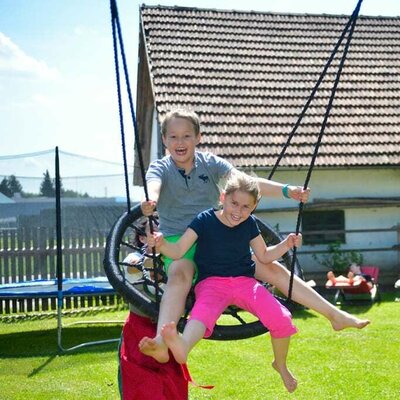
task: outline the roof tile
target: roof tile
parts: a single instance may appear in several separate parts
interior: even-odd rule
[[[191,108],[200,115],[202,123],[202,148],[223,156],[239,167],[269,167],[274,164],[347,21],[348,16],[285,14],[212,10],[176,7],[142,6],[141,15],[157,110],[161,119],[171,108]],[[400,166],[400,17],[361,17],[358,21],[316,163],[318,167],[347,166]],[[329,71],[290,145],[281,166],[303,167],[309,165],[315,141],[321,127],[339,61],[336,57]]]

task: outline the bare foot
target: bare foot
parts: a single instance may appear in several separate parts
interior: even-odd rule
[[[185,343],[182,338],[179,334],[177,330],[175,322],[171,322],[162,326],[161,335],[165,343],[171,351],[176,361],[181,364],[186,363],[187,359],[188,352]]]
[[[328,281],[329,279],[332,283],[332,285],[335,285],[336,283],[336,279],[334,273],[331,271],[330,270],[327,274]]]
[[[370,324],[370,321],[366,319],[363,320],[356,317],[344,311],[339,310],[339,312],[331,321],[332,326],[334,330],[339,331],[348,328],[354,328],[361,329]]]
[[[290,371],[288,370],[286,365],[280,366],[276,365],[275,360],[272,364],[273,368],[279,373],[287,390],[291,393],[295,391],[297,387],[297,381]]]
[[[153,358],[160,363],[165,363],[169,361],[168,349],[166,345],[160,336],[156,336],[155,338],[143,337],[139,343],[139,350],[144,354]]]

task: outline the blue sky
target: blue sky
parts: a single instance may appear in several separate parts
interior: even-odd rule
[[[34,152],[52,148],[57,145],[65,151],[112,161],[121,161],[121,155],[109,6],[109,0],[0,0],[0,126],[1,146],[0,156]],[[156,1],[144,2],[150,4],[191,6],[205,8],[252,10],[280,12],[350,14],[356,4],[356,0],[323,1],[319,0],[251,0],[243,1],[187,0]],[[130,0],[118,0],[118,5],[131,80],[135,86],[138,40],[138,12],[141,2]],[[361,11],[365,15],[400,15],[400,0],[364,0]],[[132,148],[133,132],[127,130],[127,145]]]

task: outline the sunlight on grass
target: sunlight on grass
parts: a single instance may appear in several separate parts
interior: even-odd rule
[[[271,367],[272,353],[269,334],[238,341],[218,341],[202,340],[191,353],[189,363],[191,374],[198,383],[216,385],[212,391],[190,387],[190,400],[252,400],[271,399],[275,400],[376,399],[394,399],[400,392],[399,354],[400,342],[400,303],[385,301],[370,307],[366,306],[350,307],[346,310],[371,319],[373,323],[362,331],[350,330],[335,333],[327,320],[310,311],[295,311],[294,321],[300,332],[292,338],[288,365],[299,381],[299,387],[293,395],[286,392],[279,376]],[[55,318],[51,319],[8,323],[0,322],[0,400],[101,399],[108,400],[119,399],[116,375],[117,367],[117,344],[102,345],[84,349],[68,354],[61,354],[57,351]],[[66,328],[63,333],[66,346],[88,341],[119,337],[122,324],[110,325],[79,326]],[[91,316],[65,318],[65,323],[83,319],[90,320],[125,320],[127,311],[99,313]],[[250,322],[254,318],[245,313],[240,314]],[[224,316],[219,323],[225,323],[229,316]]]

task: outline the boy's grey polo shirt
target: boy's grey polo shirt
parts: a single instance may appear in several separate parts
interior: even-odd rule
[[[153,180],[162,181],[161,189],[157,207],[160,223],[160,230],[166,236],[181,234],[185,231],[192,220],[201,212],[211,207],[217,207],[220,194],[220,190],[218,183],[234,168],[231,164],[225,160],[208,152],[195,152],[195,158],[194,167],[188,175],[178,168],[170,155],[151,163],[146,175],[146,181],[149,182]]]

